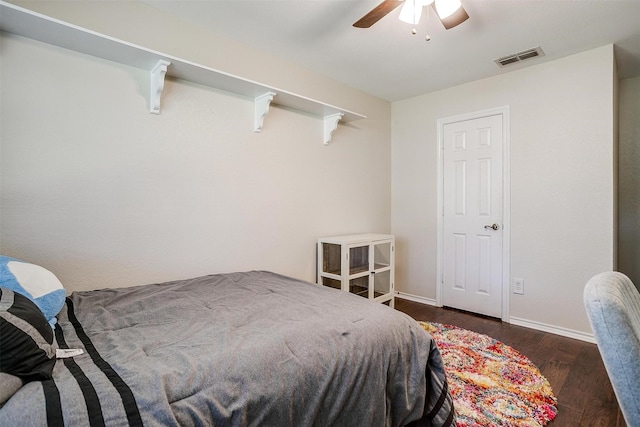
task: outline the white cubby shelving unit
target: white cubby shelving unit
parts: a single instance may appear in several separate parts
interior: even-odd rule
[[[340,121],[345,123],[366,118],[366,116],[303,96],[256,82],[183,59],[155,51],[50,17],[0,0],[0,31],[11,33],[82,53],[149,71],[150,81],[150,112],[160,114],[160,102],[166,76],[185,80],[224,91],[250,98],[254,101],[254,132],[260,132],[263,126],[263,122],[271,104],[306,113],[323,119],[323,143],[327,146]]]
[[[317,284],[331,287],[355,294],[376,302],[385,303],[394,308],[395,239],[393,235],[368,233],[351,235],[319,238],[317,245]]]

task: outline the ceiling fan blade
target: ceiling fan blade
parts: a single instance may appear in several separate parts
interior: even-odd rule
[[[403,2],[399,0],[385,0],[380,4],[373,9],[359,20],[353,24],[354,27],[361,28],[368,28],[370,27],[400,5]]]
[[[458,25],[467,20],[469,16],[466,11],[461,5],[454,13],[445,18],[439,18],[446,30],[453,28]]]

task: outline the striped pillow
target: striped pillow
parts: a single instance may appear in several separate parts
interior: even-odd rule
[[[2,357],[0,357],[0,372],[20,378],[23,382],[52,379],[52,373],[56,358],[56,351],[57,345],[55,341],[53,331],[43,314],[35,304],[25,296],[4,287],[0,287],[0,338]]]

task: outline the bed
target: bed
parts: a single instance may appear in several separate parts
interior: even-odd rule
[[[439,352],[433,340],[413,319],[390,308],[350,294],[269,272],[255,271],[202,277],[159,284],[72,293],[57,316],[55,340],[60,349],[83,349],[85,354],[56,360],[51,380],[26,382],[0,409],[0,419],[4,425],[231,426],[253,425],[266,426],[392,426],[409,425],[442,426],[455,425],[455,416]]]

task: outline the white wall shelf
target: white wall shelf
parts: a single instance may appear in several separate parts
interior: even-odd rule
[[[310,98],[236,76],[202,65],[145,48],[56,19],[0,0],[0,31],[8,32],[71,50],[149,71],[150,77],[150,112],[160,114],[160,102],[165,76],[181,79],[247,97],[255,101],[255,122],[254,131],[260,132],[270,105],[277,105],[323,118],[324,144],[328,144],[339,122],[349,122],[366,118],[366,116],[318,101]]]

